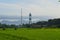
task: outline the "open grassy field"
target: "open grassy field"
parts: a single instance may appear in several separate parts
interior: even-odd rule
[[[60,40],[60,29],[38,29],[26,28],[21,28],[16,30],[12,29],[8,29],[4,30],[0,29],[0,40]]]

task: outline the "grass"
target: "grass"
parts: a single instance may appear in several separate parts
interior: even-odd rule
[[[26,28],[21,28],[16,30],[12,29],[8,29],[4,30],[0,29],[0,40],[60,40],[60,29],[55,28],[57,29],[38,29]]]

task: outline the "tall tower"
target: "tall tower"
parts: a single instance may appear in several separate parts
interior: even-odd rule
[[[21,9],[21,27],[22,25],[22,7]]]
[[[29,24],[31,28],[32,19],[32,16],[30,12],[29,15]]]

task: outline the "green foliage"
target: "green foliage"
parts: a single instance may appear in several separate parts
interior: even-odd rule
[[[60,40],[60,29],[55,28],[57,29],[47,29],[41,28],[43,29],[38,29],[26,28],[21,28],[17,30],[14,30],[12,27],[11,29],[9,28],[5,30],[4,31],[0,29],[0,40]]]
[[[28,28],[30,28],[32,26],[28,24],[24,25]]]
[[[50,19],[47,21],[40,21],[36,23],[32,24],[35,25],[40,25],[41,26],[42,25],[45,29],[46,27],[51,28],[60,28],[60,18],[56,18],[58,19]]]

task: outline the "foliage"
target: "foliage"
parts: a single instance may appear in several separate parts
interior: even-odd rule
[[[0,40],[60,40],[60,29],[56,29],[58,28],[54,29],[38,29],[26,28],[21,28],[17,30],[14,30],[13,28],[9,28],[5,30],[4,31],[0,29]]]
[[[49,27],[54,28],[60,28],[60,18],[56,18],[58,19],[50,19],[47,21],[40,21],[34,24],[45,26],[43,27],[47,27],[51,28]],[[53,27],[54,26],[56,27]]]

